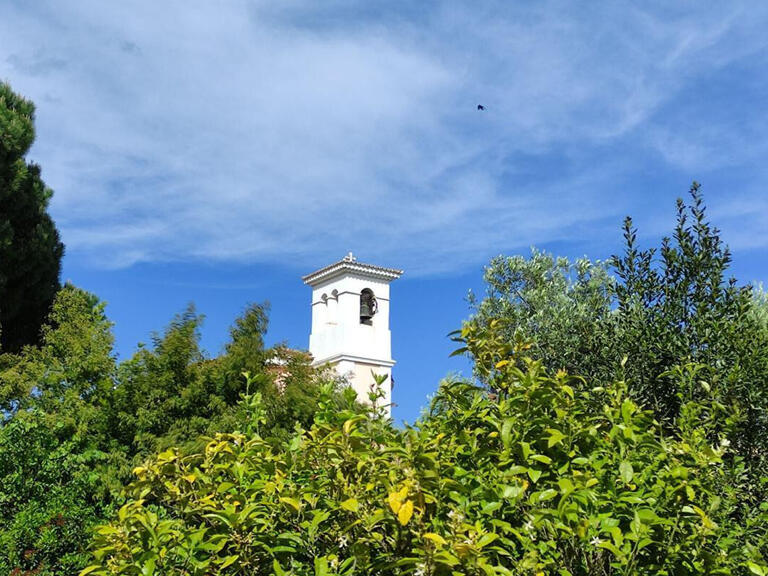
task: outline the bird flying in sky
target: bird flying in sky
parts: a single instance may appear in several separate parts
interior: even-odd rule
[[[485,111],[486,109],[484,105],[478,104],[477,106],[477,110],[480,111]]]

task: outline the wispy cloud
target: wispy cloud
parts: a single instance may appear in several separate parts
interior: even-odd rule
[[[10,2],[0,23],[0,74],[38,104],[38,141],[33,154],[56,193],[53,208],[71,257],[99,266],[128,266],[136,262],[195,258],[255,262],[287,260],[306,267],[355,249],[367,258],[406,267],[418,274],[449,272],[484,261],[490,254],[555,240],[578,242],[586,229],[600,236],[605,218],[624,215],[628,205],[615,202],[618,189],[630,190],[636,168],[655,159],[657,171],[705,173],[715,165],[745,169],[766,149],[768,113],[760,103],[766,97],[765,9],[748,3],[706,7],[616,3],[600,7],[560,2],[473,7],[450,3],[365,3],[155,2],[109,3],[94,1]],[[712,82],[731,80],[734,94],[712,92]]]

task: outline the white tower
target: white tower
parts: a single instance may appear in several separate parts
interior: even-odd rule
[[[389,324],[390,298],[390,283],[401,276],[403,271],[361,263],[350,253],[341,260],[303,277],[304,283],[312,287],[312,323],[309,348],[316,364],[332,363],[340,374],[346,377],[361,401],[367,401],[369,388],[373,382],[372,372],[389,376],[384,385],[385,397],[381,403],[390,406],[392,385],[391,368],[395,364],[391,354],[391,334]]]

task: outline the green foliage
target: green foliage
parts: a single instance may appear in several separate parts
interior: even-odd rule
[[[519,256],[499,256],[491,260],[484,276],[487,288],[486,297],[480,302],[471,294],[470,301],[475,310],[474,322],[481,326],[495,320],[509,342],[520,339],[530,342],[532,349],[528,354],[540,360],[546,365],[591,377],[612,379],[615,373],[611,334],[614,320],[611,310],[615,284],[604,264],[583,258],[571,263],[565,258],[556,258],[546,253],[533,249],[529,259]]]
[[[66,285],[56,296],[47,325],[42,330],[42,344],[38,347],[26,347],[20,355],[5,354],[0,359],[0,389],[4,418],[0,423],[0,500],[3,512],[0,521],[0,574],[69,574],[81,568],[85,559],[84,548],[92,525],[103,520],[112,507],[111,485],[118,485],[113,469],[122,456],[101,451],[103,440],[99,418],[99,404],[112,387],[115,369],[111,324],[104,315],[104,304],[85,291]]]
[[[252,389],[262,393],[267,420],[271,423],[269,436],[273,442],[286,442],[292,434],[296,423],[306,427],[312,424],[321,397],[325,388],[329,387],[334,390],[334,397],[339,408],[350,405],[348,399],[338,393],[341,383],[334,369],[329,367],[315,367],[311,365],[312,357],[306,353],[278,346],[272,350],[267,363],[267,372],[271,377],[261,380],[261,385]],[[244,407],[241,403],[235,422],[242,422],[247,415],[247,411],[243,412]],[[235,430],[238,426],[234,424],[230,429]]]
[[[753,296],[753,313],[756,320],[761,329],[768,329],[768,293],[765,292],[762,285],[754,287]]]
[[[200,328],[204,319],[191,307],[174,318],[162,335],[155,335],[153,348],[141,347],[134,356],[120,365],[118,372],[118,384],[109,394],[102,411],[105,416],[105,432],[126,448],[135,461],[173,446],[200,447],[201,437],[236,429],[243,417],[240,399],[246,390],[245,371],[253,375],[250,393],[260,392],[266,400],[272,438],[285,437],[293,428],[296,421],[305,424],[311,422],[316,406],[321,383],[329,378],[310,366],[310,356],[283,349],[265,350],[263,340],[267,327],[267,307],[251,304],[235,322],[224,355],[214,359],[206,358],[199,346]],[[282,383],[279,391],[274,379],[279,374],[270,368],[279,366]]]
[[[0,570],[0,574],[36,574],[42,576],[74,573],[83,566],[87,557],[84,548],[94,524],[102,521],[110,510],[111,500],[99,475],[109,456],[90,447],[87,436],[39,410],[20,413],[0,427]]]
[[[242,390],[243,383],[242,372],[256,374],[262,371],[268,355],[265,350],[264,339],[268,326],[268,304],[249,304],[243,314],[236,319],[230,330],[230,340],[225,347],[224,364],[223,368],[226,388],[226,392],[230,401],[237,401]]]
[[[622,343],[622,353],[628,355],[627,377],[642,398],[650,404],[661,418],[672,420],[678,416],[682,402],[694,399],[735,406],[740,420],[732,429],[731,439],[738,454],[758,473],[768,474],[764,449],[768,437],[768,333],[755,314],[755,301],[751,287],[740,287],[724,276],[732,258],[717,231],[707,220],[699,185],[695,182],[691,189],[691,204],[677,201],[677,220],[672,239],[664,238],[659,251],[638,249],[631,219],[626,220],[624,230],[626,248],[623,256],[614,258],[614,266],[620,281],[617,286],[618,315],[616,341]],[[675,366],[691,362],[707,366],[703,385],[680,387],[681,381],[667,378]]]
[[[103,303],[89,293],[68,284],[56,295],[46,326],[41,329],[41,346],[28,347],[19,355],[6,354],[0,357],[0,408],[7,412],[33,407],[41,408],[48,412],[60,412],[63,418],[77,417],[84,405],[91,401],[99,401],[112,389],[115,375],[115,360],[112,348],[113,344],[112,325],[105,315]]]
[[[748,525],[733,522],[734,498],[713,492],[731,472],[723,460],[729,456],[728,442],[713,442],[695,426],[682,426],[679,437],[667,435],[654,416],[629,397],[623,382],[593,389],[561,372],[551,377],[539,362],[518,358],[500,334],[492,330],[474,332],[464,343],[484,364],[480,367],[494,393],[465,382],[444,382],[419,426],[398,431],[376,413],[366,416],[324,400],[309,430],[298,429],[288,444],[275,446],[258,434],[218,434],[197,454],[168,450],[136,469],[130,497],[113,522],[98,529],[94,544],[94,563],[81,574],[219,574],[419,574],[574,574],[744,574],[766,570],[766,514],[754,516]],[[259,401],[248,402],[257,420],[264,417]]]
[[[207,442],[201,436],[240,429],[248,419],[249,405],[240,401],[248,386],[241,373],[245,368],[253,373],[248,392],[263,394],[267,424],[264,432],[273,443],[289,436],[296,422],[311,423],[322,384],[333,380],[311,366],[307,355],[281,349],[265,351],[262,340],[267,326],[266,310],[260,306],[250,306],[232,329],[232,340],[221,357],[207,359],[198,345],[202,317],[191,307],[173,319],[165,331],[154,338],[152,349],[141,346],[133,357],[117,366],[113,349],[112,325],[104,314],[105,305],[91,294],[67,284],[57,295],[39,346],[27,346],[18,354],[0,355],[0,534],[0,576],[24,574],[73,574],[83,567],[90,525],[107,520],[131,475],[131,469],[149,455],[170,446],[201,447]],[[282,357],[280,374],[272,374],[270,361]],[[280,375],[282,394],[274,380]]]
[[[158,451],[171,444],[178,444],[195,439],[204,432],[212,416],[221,413],[226,404],[219,396],[212,378],[210,363],[206,362],[199,345],[199,330],[203,320],[191,306],[173,319],[162,335],[155,335],[153,348],[140,347],[134,356],[120,365],[118,373],[118,384],[111,393],[105,408],[107,427],[121,445],[126,446],[130,454],[147,454]]]
[[[90,561],[81,574],[306,574],[455,575],[768,574],[768,454],[768,320],[765,293],[725,280],[731,255],[707,220],[698,185],[693,185],[690,204],[679,201],[676,229],[657,251],[639,249],[631,219],[624,224],[626,251],[606,265],[582,259],[573,264],[535,251],[530,259],[497,257],[486,272],[489,293],[457,335],[483,386],[457,381],[444,382],[418,425],[398,431],[383,415],[381,386],[387,377],[374,375],[366,414],[350,388],[340,392],[334,373],[312,367],[309,355],[280,346],[266,350],[267,306],[251,304],[235,322],[223,354],[211,359],[199,348],[202,317],[190,306],[130,359],[118,365],[105,306],[96,297],[68,284],[43,306],[41,285],[58,288],[58,238],[45,210],[50,193],[23,158],[33,139],[33,106],[0,84],[0,191],[40,220],[17,226],[16,213],[0,212],[0,320],[9,344],[0,358],[0,576],[74,574]],[[12,248],[24,229],[40,235],[23,241],[46,256],[16,279],[3,268],[20,254],[34,264],[33,254]],[[16,299],[2,291],[28,290],[30,308],[21,312]],[[84,549],[95,524],[99,524],[90,554]],[[43,309],[48,324],[29,320]],[[44,280],[55,267],[56,283]]]
[[[562,367],[598,383],[607,384],[619,373],[626,379],[630,392],[650,407],[667,430],[673,430],[685,402],[696,400],[709,405],[710,413],[721,418],[720,429],[727,428],[737,456],[745,460],[757,490],[760,476],[768,475],[765,446],[768,441],[768,335],[764,299],[748,287],[740,287],[726,276],[731,257],[716,228],[707,219],[699,185],[694,183],[690,191],[690,202],[677,201],[677,221],[671,238],[664,238],[659,249],[639,249],[631,218],[624,225],[625,252],[612,258],[606,271],[605,265],[581,259],[574,264],[534,251],[529,260],[518,257],[493,259],[485,274],[489,292],[484,300],[475,303],[475,312],[469,323],[477,331],[496,323],[510,343],[516,339],[532,343],[529,355],[554,369]],[[688,363],[705,366],[694,384],[674,377],[675,371]]]
[[[34,140],[34,105],[12,91],[8,84],[0,82],[0,327],[0,348],[12,352],[18,351],[25,345],[39,342],[39,330],[45,320],[54,297],[59,288],[60,263],[63,253],[63,247],[54,223],[46,211],[52,192],[42,181],[40,167],[26,162],[24,158]]]

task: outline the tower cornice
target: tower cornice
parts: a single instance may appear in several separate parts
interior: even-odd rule
[[[358,262],[351,252],[342,259],[307,275],[302,278],[303,282],[308,285],[313,286],[346,273],[352,273],[371,278],[388,281],[392,281],[398,278],[403,274],[403,270],[389,268]]]

